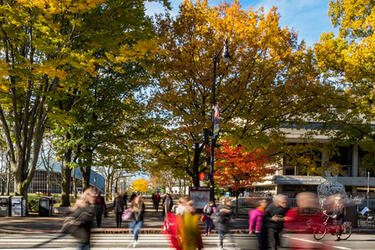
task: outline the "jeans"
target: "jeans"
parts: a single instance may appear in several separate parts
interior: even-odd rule
[[[132,221],[130,224],[130,228],[134,229],[133,230],[134,236],[134,240],[137,241],[138,241],[138,237],[140,230],[141,229],[143,225],[143,221]]]
[[[263,236],[262,238],[262,233],[260,232],[255,232],[256,238],[257,236],[258,245],[258,249],[260,250],[264,249],[262,247],[264,243]]]
[[[212,231],[213,227],[213,220],[211,218],[207,217],[206,216],[205,225],[205,231],[206,233],[210,233]]]
[[[90,244],[88,243],[78,243],[77,246],[77,250],[90,250]]]
[[[117,212],[116,215],[116,222],[117,228],[121,227],[122,217],[122,213],[121,212]]]
[[[223,232],[217,232],[219,233],[220,247],[223,248],[223,242],[225,235]]]
[[[103,209],[98,209],[96,212],[96,217],[97,227],[101,227],[102,216],[103,214]]]
[[[156,211],[157,212],[158,212],[159,202],[154,202],[153,204],[154,208]]]
[[[275,231],[271,229],[268,229],[268,235],[271,249],[273,250],[277,250],[280,245],[280,232]]]

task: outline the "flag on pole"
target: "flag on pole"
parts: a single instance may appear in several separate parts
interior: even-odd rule
[[[218,137],[219,129],[219,119],[220,115],[219,110],[219,106],[217,103],[214,107],[214,128],[213,135],[216,139]]]

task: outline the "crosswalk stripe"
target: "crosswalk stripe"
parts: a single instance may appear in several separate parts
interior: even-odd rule
[[[4,235],[0,235],[0,249],[30,249],[30,247],[41,244],[57,236],[57,234],[26,235]],[[129,246],[131,246],[133,242],[133,235],[108,235],[105,234],[101,235],[95,235],[91,238],[92,248],[96,250],[117,249],[135,249]],[[141,250],[156,249],[169,249],[170,242],[166,235],[162,235],[140,235],[138,243],[136,248]],[[77,240],[68,234],[67,236],[51,241],[39,248],[44,250],[53,249],[76,249],[71,247],[77,244]],[[218,237],[203,237],[205,249],[216,249],[219,242]],[[235,249],[236,244],[227,239],[224,239],[224,244],[227,249]],[[106,246],[116,246],[114,247],[108,247]]]

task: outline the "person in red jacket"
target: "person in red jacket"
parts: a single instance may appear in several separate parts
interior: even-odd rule
[[[316,243],[312,238],[312,228],[308,226],[308,223],[321,223],[322,214],[321,213],[319,204],[318,199],[316,194],[308,192],[299,193],[296,197],[297,207],[292,208],[286,213],[285,218],[284,228],[298,234],[298,237],[291,238],[290,249],[324,249],[325,246],[320,243]]]
[[[249,235],[253,235],[254,231],[258,241],[258,249],[262,249],[263,244],[264,240],[262,236],[262,222],[266,207],[267,207],[268,204],[266,199],[259,201],[259,206],[253,210],[249,211]]]

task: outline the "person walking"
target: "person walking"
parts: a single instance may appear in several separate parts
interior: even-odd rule
[[[160,201],[160,195],[158,191],[157,192],[152,194],[152,199],[154,208],[156,211],[157,213],[158,211],[158,209]]]
[[[128,197],[126,192],[124,192],[123,197],[125,209],[126,208],[128,207]]]
[[[249,235],[253,235],[254,231],[257,238],[258,244],[258,249],[262,249],[263,242],[262,235],[262,222],[266,207],[267,207],[267,200],[264,199],[259,201],[259,206],[253,210],[249,211]]]
[[[203,249],[203,244],[199,227],[199,216],[196,211],[193,205],[193,202],[189,196],[185,196],[179,199],[179,207],[184,209],[179,209],[179,213],[177,213],[177,223],[178,227],[177,232],[178,237],[180,240],[180,248],[183,250],[190,250]]]
[[[287,196],[281,194],[277,194],[273,199],[273,203],[268,206],[265,213],[262,226],[262,234],[263,242],[262,249],[267,249],[270,244],[271,250],[277,250],[280,245],[280,234],[283,228],[284,221],[285,219],[285,215],[288,210],[288,203]],[[269,244],[268,243],[267,239],[269,239]]]
[[[123,198],[118,194],[120,193],[116,193],[115,195],[114,206],[114,212],[116,216],[116,224],[117,228],[119,228],[121,227],[122,219],[122,214],[124,210],[124,202]]]
[[[91,188],[87,188],[83,193],[80,200],[77,201],[75,206],[71,214],[64,223],[62,227],[62,232],[70,234],[74,237],[79,240],[77,248],[83,250],[89,250],[90,246],[91,230],[93,221],[95,217],[95,200],[96,196],[94,190]]]
[[[320,242],[311,241],[313,230],[311,226],[308,226],[308,224],[315,225],[321,224],[322,222],[321,217],[322,219],[319,201],[317,196],[315,193],[307,192],[303,192],[296,195],[296,199],[297,207],[290,208],[285,216],[284,224],[285,228],[294,234],[290,239],[289,247],[294,250],[301,249],[326,249],[322,243]]]
[[[171,196],[168,192],[164,197],[162,202],[163,214],[163,219],[165,220],[167,213],[172,211],[173,203],[173,201]]]
[[[231,202],[230,198],[226,197],[222,199],[221,205],[218,206],[217,211],[217,229],[220,241],[219,246],[220,249],[224,249],[224,247],[223,242],[226,234],[228,233],[230,225],[230,221],[232,217]]]
[[[138,195],[133,200],[130,205],[130,207],[132,214],[131,219],[132,217],[132,222],[130,223],[130,227],[131,229],[132,227],[134,236],[133,247],[137,247],[136,246],[138,242],[138,238],[141,227],[142,229],[144,219],[145,207],[142,196]]]
[[[203,211],[204,217],[205,215],[205,221],[204,219],[205,225],[205,235],[208,236],[210,235],[213,228],[213,220],[211,216],[215,213],[216,213],[216,208],[213,201],[210,201],[209,203],[204,206]]]
[[[101,196],[101,192],[99,190],[98,194],[95,199],[96,216],[96,220],[97,226],[99,229],[101,226],[102,218],[103,214],[106,210],[106,205],[105,200],[103,196]]]

